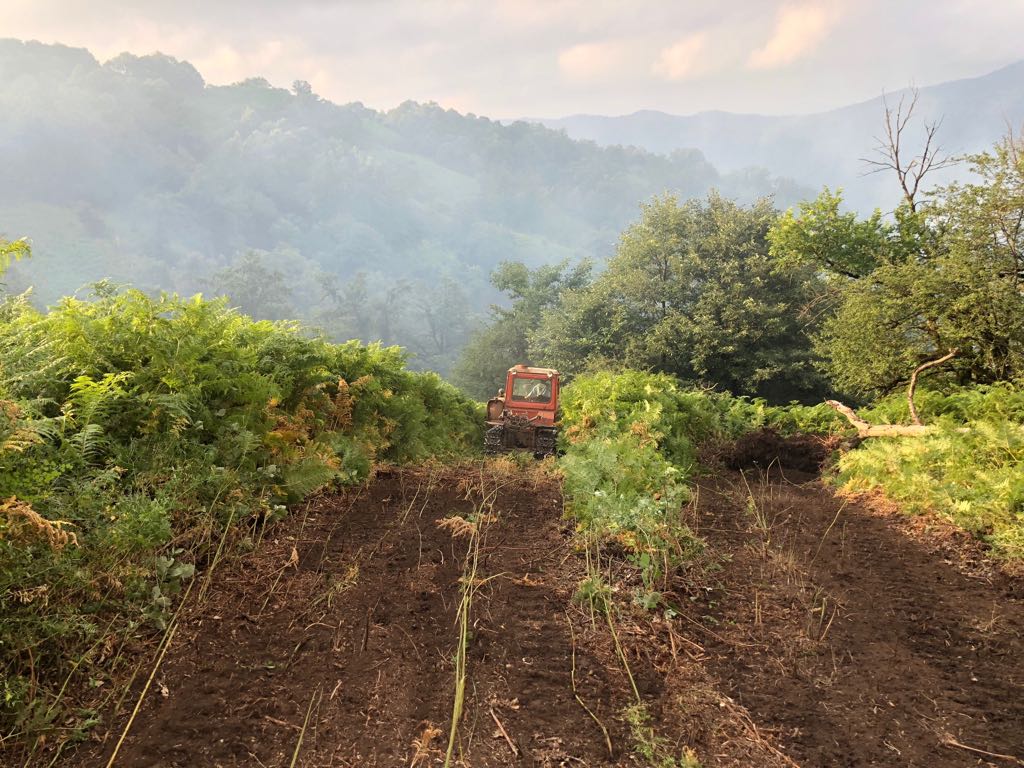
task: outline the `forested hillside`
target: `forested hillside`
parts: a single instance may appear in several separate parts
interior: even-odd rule
[[[36,258],[7,275],[12,290],[33,285],[37,303],[48,304],[94,280],[107,278],[143,288],[230,295],[233,303],[260,318],[299,317],[325,328],[332,337],[399,342],[415,353],[414,365],[445,370],[494,295],[487,284],[490,271],[504,259],[533,265],[607,255],[641,200],[668,190],[688,198],[714,187],[745,202],[772,193],[782,205],[798,200],[800,190],[757,170],[722,175],[695,150],[661,156],[630,149],[604,149],[531,124],[510,125],[410,102],[387,112],[323,101],[300,81],[289,92],[257,78],[226,87],[209,86],[190,64],[159,55],[139,57],[125,54],[101,65],[86,50],[0,40],[0,149],[8,182],[0,192],[0,234],[8,238],[31,237]]]
[[[645,203],[640,217],[625,230],[605,270],[596,275],[564,264],[531,271],[521,264],[507,264],[495,274],[494,286],[507,292],[512,306],[494,311],[491,323],[472,338],[454,372],[458,383],[481,398],[498,385],[508,358],[555,366],[567,374],[626,368],[667,372],[691,384],[782,402],[816,400],[835,392],[867,402],[917,380],[920,371],[944,385],[968,386],[1018,380],[1024,371],[1024,222],[1024,166],[1020,140],[1010,133],[986,151],[964,158],[965,181],[933,188],[927,174],[909,180],[903,199],[891,218],[877,211],[865,218],[844,209],[842,195],[826,188],[818,197],[781,213],[765,200],[746,207],[713,193],[705,200],[681,201],[669,195]],[[935,155],[894,150],[900,167],[929,168]]]
[[[0,764],[26,768],[216,766],[743,768],[747,767],[1023,764],[1024,548],[1024,138],[1012,128],[959,159],[952,178],[925,98],[874,111],[891,207],[859,212],[828,167],[814,192],[756,170],[720,174],[696,149],[666,154],[586,143],[537,125],[502,123],[410,102],[387,112],[323,101],[301,80],[285,91],[261,79],[210,87],[188,62],[124,54],[102,65],[85,50],[1,40],[0,44],[0,541]],[[1018,105],[1017,97],[984,103],[978,118]],[[809,136],[840,142],[820,123]]]

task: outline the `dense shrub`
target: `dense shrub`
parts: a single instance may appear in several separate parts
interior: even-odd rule
[[[880,490],[910,512],[935,511],[989,543],[997,555],[1007,558],[1024,558],[1024,425],[1019,421],[972,421],[965,431],[948,422],[940,425],[934,433],[919,437],[870,440],[839,458],[837,480],[846,489],[856,491]]]
[[[478,407],[434,375],[409,373],[400,350],[352,343],[336,345],[303,336],[294,324],[255,322],[228,309],[224,302],[102,290],[94,301],[66,299],[47,314],[33,310],[23,298],[0,305],[0,724],[5,734],[45,730],[62,713],[57,701],[66,676],[102,685],[116,650],[147,627],[162,627],[175,591],[226,542],[247,539],[296,501],[331,484],[364,479],[376,461],[406,461],[471,450],[481,440]]]
[[[689,534],[679,521],[678,507],[689,497],[686,484],[697,467],[697,447],[708,440],[729,440],[765,427],[785,436],[797,434],[831,435],[852,431],[848,422],[827,405],[768,406],[762,399],[735,398],[727,394],[683,389],[673,376],[628,371],[581,376],[564,390],[565,455],[562,460],[566,497],[581,528],[601,537],[619,540],[634,556],[661,550],[676,551]],[[933,510],[989,542],[1000,557],[1024,558],[1024,389],[1009,382],[943,392],[921,389],[915,399],[921,417],[936,430],[926,436],[869,440],[841,456],[833,478],[848,490],[881,490],[910,512]],[[871,423],[906,423],[910,416],[905,394],[900,391],[859,412]]]
[[[658,579],[700,547],[700,542],[682,522],[681,507],[690,498],[686,483],[697,464],[697,444],[723,430],[724,403],[707,393],[681,390],[676,379],[668,375],[627,371],[619,373],[608,372],[578,377],[563,392],[564,455],[560,463],[565,479],[564,492],[579,530],[599,542],[616,543],[639,568],[649,590]]]

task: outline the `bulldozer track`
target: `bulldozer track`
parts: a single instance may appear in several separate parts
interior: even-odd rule
[[[451,751],[451,766],[644,766],[643,741],[651,736],[681,765],[687,747],[707,766],[1007,765],[1021,756],[1023,617],[1020,583],[964,574],[943,549],[909,536],[896,521],[835,498],[811,476],[759,480],[728,471],[702,481],[697,503],[686,509],[691,525],[709,541],[709,553],[667,597],[677,614],[674,619],[633,606],[627,582],[616,596],[614,631],[573,599],[587,570],[563,515],[559,483],[541,467],[500,460],[456,468],[414,468],[383,472],[367,486],[318,499],[272,530],[258,550],[220,569],[205,601],[185,605],[174,637],[117,755],[115,766],[368,766],[444,766],[455,692],[459,605],[465,586],[468,539],[462,533],[480,523],[479,487],[493,490],[485,535],[479,536],[464,646],[464,700]],[[121,713],[106,713],[109,726],[58,763],[67,766],[105,766],[142,686],[137,682]],[[638,731],[628,718],[638,697],[651,719]],[[751,517],[748,493],[763,514]]]

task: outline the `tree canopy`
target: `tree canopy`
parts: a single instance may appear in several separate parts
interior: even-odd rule
[[[746,207],[712,192],[706,199],[681,202],[671,194],[657,197],[642,206],[640,218],[623,232],[617,249],[604,270],[591,281],[579,271],[556,283],[559,292],[540,293],[544,301],[526,300],[521,285],[550,286],[550,274],[531,273],[522,265],[509,265],[494,283],[515,295],[512,313],[534,319],[535,326],[515,336],[516,345],[507,343],[506,316],[498,314],[491,326],[472,341],[468,349],[481,351],[461,364],[489,371],[492,378],[521,357],[571,373],[604,367],[626,367],[671,373],[687,381],[780,400],[807,398],[821,392],[822,381],[815,368],[809,335],[814,322],[800,314],[817,279],[811,267],[799,265],[779,270],[769,255],[767,234],[778,213],[766,199]],[[491,366],[486,365],[483,350],[500,352]]]
[[[840,197],[825,190],[818,199],[784,215],[770,233],[773,254],[781,264],[810,263],[829,279],[822,301],[829,306],[815,344],[834,387],[866,397],[884,393],[908,380],[915,367],[956,350],[950,362],[934,374],[952,376],[960,383],[989,383],[1019,378],[1024,372],[1024,167],[1019,140],[1010,135],[987,152],[965,158],[973,180],[932,190],[915,208],[903,204],[888,221],[877,213],[865,221],[839,211]]]

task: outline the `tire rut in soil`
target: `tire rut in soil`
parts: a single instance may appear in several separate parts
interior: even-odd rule
[[[705,605],[703,618],[714,631],[699,638],[711,657],[706,666],[722,687],[747,708],[758,724],[799,764],[811,766],[950,766],[985,765],[984,756],[948,742],[1024,758],[1024,608],[1020,582],[997,574],[984,581],[959,571],[928,538],[909,537],[898,519],[878,514],[860,503],[837,498],[810,475],[773,476],[728,473],[702,483],[697,525],[715,549],[728,554],[712,604]],[[748,486],[760,515],[760,524],[748,507]]]
[[[303,738],[298,766],[408,766],[421,746],[421,767],[441,764],[452,706],[456,615],[466,544],[436,524],[442,517],[473,512],[465,490],[480,474],[472,471],[411,469],[380,475],[367,487],[316,500],[270,531],[255,552],[220,572],[205,604],[185,610],[176,638],[118,755],[116,766],[289,766],[307,711],[311,714]],[[564,612],[576,582],[575,558],[566,563],[559,484],[513,471],[495,500],[493,522],[481,554],[480,577],[496,576],[477,593],[469,654],[469,690],[459,734],[460,753],[471,766],[558,766],[567,755],[593,766],[609,764],[600,731],[572,698],[570,675],[572,646]],[[575,663],[592,696],[612,700],[621,686],[606,675],[603,666],[581,649]],[[104,765],[125,721],[121,716],[102,744],[82,747],[65,765]]]

